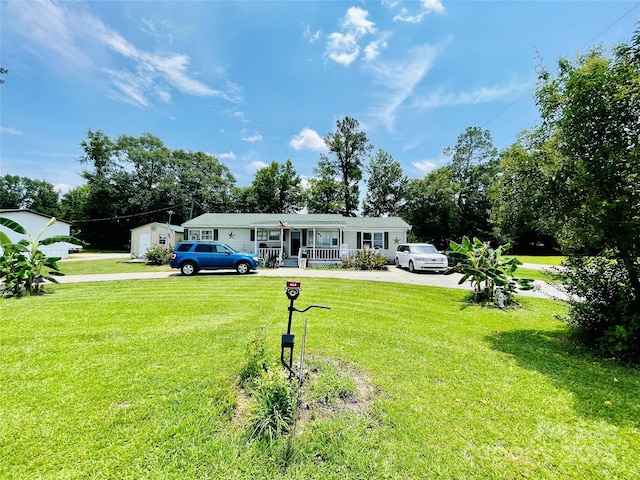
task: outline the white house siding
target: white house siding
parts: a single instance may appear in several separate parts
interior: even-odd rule
[[[181,231],[176,231],[175,228],[182,229],[173,225],[168,229],[166,224],[157,222],[154,222],[131,229],[131,246],[130,250],[132,257],[143,258],[146,254],[147,247],[144,246],[145,241],[141,242],[141,238],[148,238],[148,248],[154,248],[160,246],[168,248],[172,248],[183,239],[183,235]],[[164,245],[160,244],[161,236],[165,236],[166,240]],[[169,233],[169,238],[166,238],[167,233]]]
[[[32,238],[35,238],[41,230],[45,227],[52,217],[27,210],[0,210],[0,216],[11,219],[21,225],[29,233]],[[70,236],[70,223],[58,220],[44,231],[40,240],[59,235]],[[69,245],[65,242],[60,242],[53,244],[40,247],[40,249],[47,257],[54,257],[67,258]],[[10,239],[14,243],[24,239],[28,240],[28,236],[17,233],[5,227],[0,228]]]

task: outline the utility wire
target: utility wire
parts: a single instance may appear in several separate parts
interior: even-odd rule
[[[585,49],[624,18],[627,16],[640,5],[640,2],[638,2],[622,15],[614,21],[598,34],[594,37],[581,48],[580,51]],[[524,97],[532,92],[533,86],[528,89],[519,96],[494,115],[487,121],[486,121],[482,127],[484,129],[492,122]],[[499,144],[500,146],[515,137],[516,135],[511,136]]]
[[[159,212],[168,210],[179,207],[181,205],[175,205],[167,207],[158,209],[134,214],[102,218],[95,219],[77,220],[72,220],[71,223],[86,223],[104,221],[116,220],[137,217]]]

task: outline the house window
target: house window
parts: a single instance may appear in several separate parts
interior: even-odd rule
[[[159,234],[159,245],[165,246],[167,242],[166,243],[167,238],[166,234]]]
[[[317,232],[316,245],[318,247],[327,247],[338,246],[339,242],[339,231],[323,231],[321,232]]]
[[[257,241],[267,241],[268,239],[268,231],[263,230],[259,230],[257,231],[257,235],[256,237]]]
[[[213,239],[213,231],[211,230],[201,230],[201,234],[200,236],[201,240],[206,241],[214,240]]]
[[[273,241],[281,240],[280,239],[280,231],[278,230],[270,230],[268,240]]]
[[[388,232],[357,232],[357,248],[360,249],[368,248],[379,249],[389,249],[389,236]]]

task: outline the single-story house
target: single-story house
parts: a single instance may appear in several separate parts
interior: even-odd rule
[[[145,256],[148,249],[156,247],[163,247],[171,249],[178,243],[183,240],[183,227],[181,226],[157,222],[153,222],[137,227],[130,230],[130,249],[132,258],[141,258]]]
[[[27,209],[0,209],[0,217],[8,218],[20,224],[29,234],[34,239],[53,217],[51,216]],[[69,248],[74,246],[66,242],[58,242],[53,244],[41,246],[39,249],[48,257],[52,257],[67,258],[69,254]],[[56,222],[45,230],[40,238],[40,240],[55,236],[70,236],[71,223],[56,218]],[[8,228],[0,225],[0,228],[9,238],[14,244],[23,239],[29,240],[27,235],[19,234]]]
[[[185,240],[210,240],[219,241],[228,245],[236,250],[254,253],[261,257],[277,257],[282,265],[298,265],[298,258],[306,258],[309,264],[336,263],[343,257],[355,256],[356,252],[363,249],[375,249],[393,262],[397,245],[407,241],[407,233],[412,227],[399,217],[344,217],[338,214],[239,214],[207,213],[183,223]]]

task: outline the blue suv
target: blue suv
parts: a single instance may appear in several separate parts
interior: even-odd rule
[[[170,264],[171,268],[176,268],[180,269],[181,273],[188,276],[197,274],[199,270],[230,269],[234,269],[241,274],[245,274],[258,268],[259,263],[259,259],[256,255],[245,253],[238,253],[227,245],[215,242],[193,241],[185,241],[177,244],[171,256]]]

